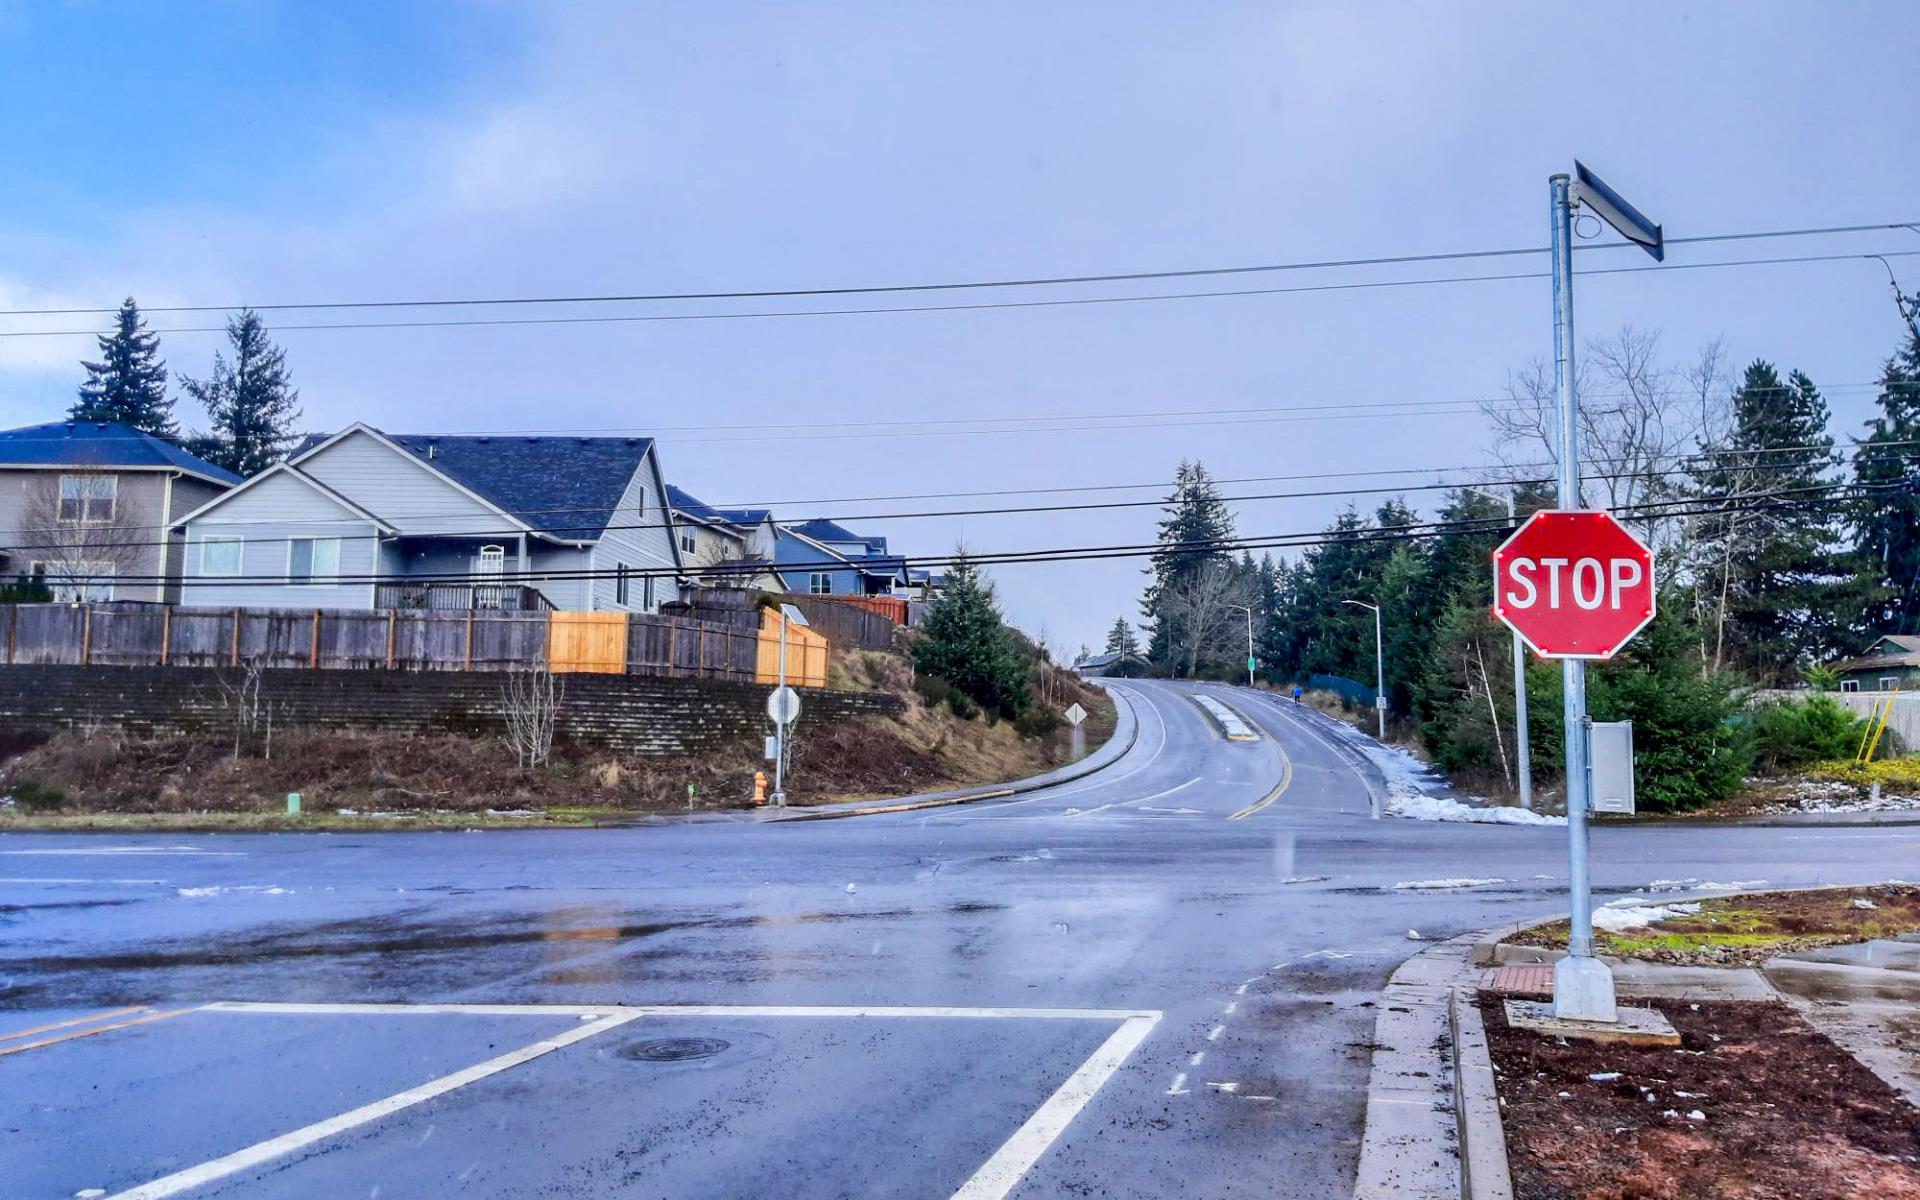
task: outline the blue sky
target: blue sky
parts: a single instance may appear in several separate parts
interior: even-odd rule
[[[1678,235],[1920,218],[1920,157],[1912,152],[1920,34],[1908,3],[1754,3],[1715,4],[1035,4],[0,4],[1,307],[310,300],[837,285],[1183,267],[1537,244],[1545,237],[1545,177],[1580,155]],[[310,426],[331,429],[357,418],[417,430],[621,428],[660,433],[669,474],[716,503],[1168,479],[1183,455],[1230,477],[1484,462],[1489,436],[1477,414],[1335,420],[1358,404],[1496,395],[1509,369],[1548,348],[1546,288],[1524,281],[1092,307],[770,320],[433,330],[282,331]],[[1865,416],[1869,381],[1898,334],[1882,268],[1861,262],[1585,279],[1577,312],[1583,333],[1652,329],[1676,361],[1720,335],[1735,366],[1759,354],[1806,370],[1829,391],[1843,432]],[[1135,607],[1138,564],[1110,562],[998,570],[1011,615],[1071,650]],[[907,553],[1146,541],[1150,510],[869,522]],[[1316,420],[1151,427],[1116,421],[1062,433],[814,437],[772,425],[1261,407],[1312,404]],[[85,338],[0,338],[0,421],[47,420],[69,403]],[[1249,534],[1318,528],[1338,500],[1240,505]],[[1759,246],[1762,253],[1920,249],[1920,234],[1886,234]],[[218,336],[172,332],[163,344],[175,372],[204,372]],[[84,329],[88,318],[0,318],[3,330]],[[795,516],[859,510],[818,503],[783,506]],[[218,325],[204,318],[159,316],[160,328]],[[1343,282],[1359,274],[1330,272],[1276,282]],[[1676,251],[1672,262],[1735,254]],[[1920,288],[1920,258],[1898,268]]]

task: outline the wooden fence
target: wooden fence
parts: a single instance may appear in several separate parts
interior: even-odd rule
[[[275,668],[447,670],[514,670],[549,663],[556,669],[771,682],[759,669],[767,634],[751,627],[650,614],[410,610],[369,611],[220,608],[125,603],[0,605],[6,664],[203,667],[254,664]],[[804,684],[825,685],[825,648]],[[777,621],[772,636],[777,653]]]
[[[792,604],[804,614],[810,626],[837,647],[897,651],[894,636],[897,623],[885,614],[906,603],[889,597],[837,598],[799,594],[766,593],[743,589],[703,589],[693,592],[683,609],[693,619],[734,623],[750,629],[759,626],[758,605],[763,596],[779,602]],[[867,600],[888,601],[885,612],[869,604]]]

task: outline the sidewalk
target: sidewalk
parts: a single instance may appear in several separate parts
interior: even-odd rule
[[[914,811],[1014,796],[1078,780],[1110,766],[1131,750],[1138,736],[1138,721],[1130,700],[1122,690],[1107,689],[1115,701],[1116,719],[1114,732],[1104,744],[1081,761],[1017,781],[958,788],[892,799],[855,801],[779,809],[771,808],[755,810],[749,819],[759,821],[792,821],[823,820]]]

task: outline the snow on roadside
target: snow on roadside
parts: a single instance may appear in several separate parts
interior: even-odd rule
[[[1643,905],[1630,900],[1616,900],[1593,910],[1592,921],[1594,928],[1615,932],[1646,927],[1654,922],[1697,913],[1700,908],[1700,903],[1675,903],[1660,905]]]
[[[1524,825],[1565,825],[1565,818],[1517,808],[1496,806],[1474,807],[1455,800],[1418,794],[1403,794],[1396,791],[1387,799],[1386,810],[1389,814],[1416,820]]]
[[[1509,882],[1502,878],[1483,878],[1461,877],[1399,882],[1391,885],[1391,890],[1444,890],[1468,888]]]
[[[1836,813],[1908,811],[1920,808],[1920,797],[1883,792],[1877,800],[1854,785],[1839,781],[1799,780],[1792,786],[1789,803],[1770,806],[1768,811]]]

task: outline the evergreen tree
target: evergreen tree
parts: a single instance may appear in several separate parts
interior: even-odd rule
[[[299,419],[298,394],[291,384],[283,350],[273,344],[259,315],[249,308],[228,319],[227,335],[234,356],[231,364],[217,352],[211,375],[201,380],[183,378],[182,386],[208,412],[210,431],[193,439],[192,448],[210,461],[244,476],[256,474],[272,464],[286,449],[294,437],[294,423]]]
[[[1879,633],[1910,633],[1920,625],[1920,493],[1913,464],[1920,459],[1920,333],[1910,330],[1907,344],[1883,365],[1878,399],[1879,415],[1867,423],[1867,433],[1854,458],[1855,482],[1873,490],[1858,501],[1852,517],[1856,562],[1873,591],[1866,601],[1855,631],[1862,641]],[[1915,296],[1903,312],[1920,306],[1920,295]]]
[[[1027,666],[1002,618],[992,585],[962,551],[948,570],[946,586],[928,610],[914,656],[916,672],[943,679],[992,714],[1010,719],[1019,717],[1031,701],[1027,685]]]
[[[1142,651],[1133,627],[1125,618],[1117,618],[1108,635],[1105,646],[1105,653],[1138,657]]]
[[[1152,578],[1142,602],[1143,613],[1152,629],[1147,655],[1155,666],[1170,669],[1178,663],[1189,632],[1183,628],[1168,599],[1216,565],[1232,567],[1229,545],[1234,535],[1233,518],[1202,463],[1182,461],[1177,469],[1174,487],[1156,531],[1160,548],[1154,552],[1148,569]]]
[[[118,422],[158,437],[173,439],[178,433],[172,414],[172,402],[165,391],[169,372],[159,357],[159,338],[147,330],[133,298],[126,298],[117,313],[113,333],[97,336],[100,361],[82,361],[88,377],[78,388],[78,399],[68,412],[74,420]]]
[[[1835,647],[1848,620],[1834,524],[1816,489],[1829,482],[1838,460],[1827,426],[1827,404],[1809,377],[1795,370],[1783,382],[1772,364],[1758,359],[1749,366],[1733,400],[1733,426],[1722,441],[1707,448],[1692,480],[1699,497],[1721,510],[1698,518],[1693,531],[1693,575],[1703,591],[1697,609],[1708,617],[1703,630],[1711,667],[1737,662],[1759,678],[1781,684],[1797,681],[1800,665]]]

